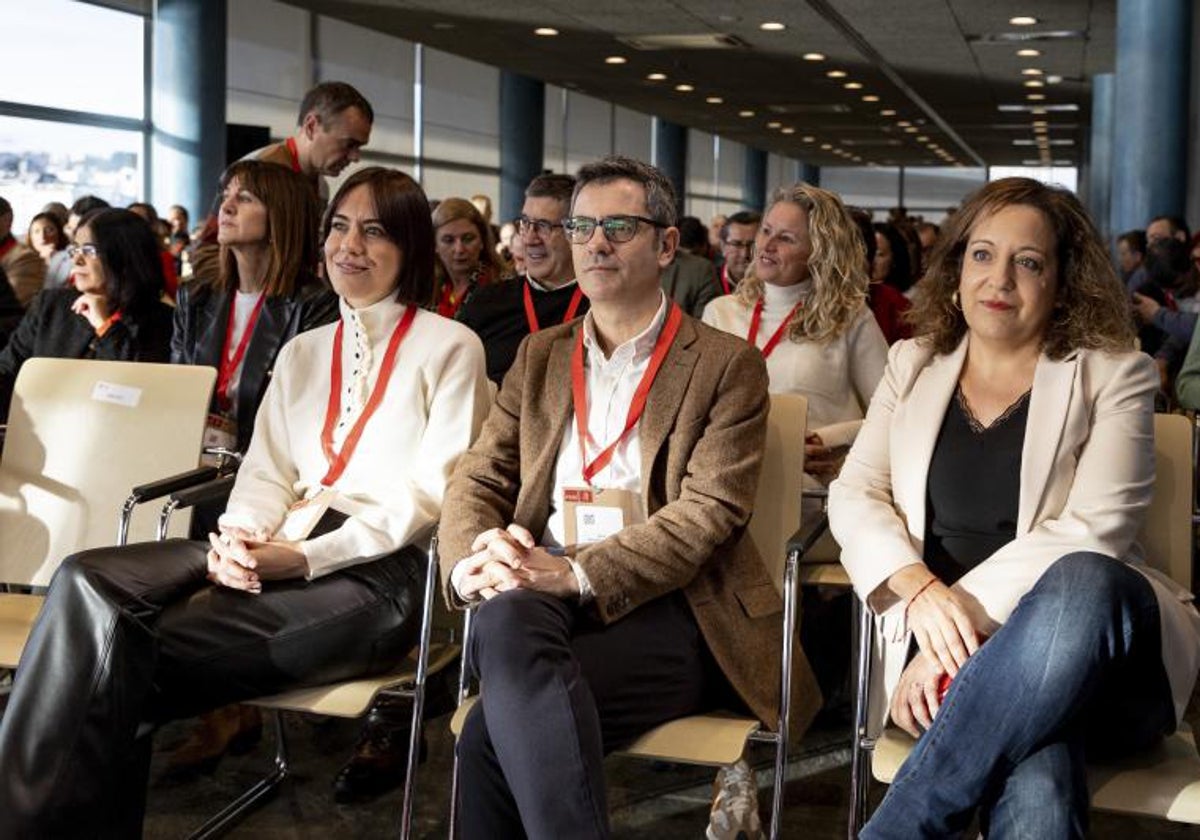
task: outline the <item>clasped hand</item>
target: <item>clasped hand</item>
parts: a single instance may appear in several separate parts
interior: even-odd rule
[[[210,581],[219,585],[256,594],[261,593],[263,580],[278,580],[305,576],[308,570],[306,558],[296,542],[270,539],[268,534],[237,528],[222,527],[220,535],[209,533],[210,549],[207,555],[208,569],[207,576]]]
[[[507,529],[493,528],[478,535],[472,543],[470,556],[461,561],[464,570],[457,583],[458,594],[468,602],[480,597],[488,599],[512,589],[531,589],[563,598],[579,595],[578,582],[569,562],[563,557],[550,554],[544,547],[538,546],[528,530],[519,525],[510,524]]]
[[[105,296],[86,292],[80,294],[73,303],[71,308],[74,313],[86,319],[94,330],[98,330],[109,317],[109,306]]]

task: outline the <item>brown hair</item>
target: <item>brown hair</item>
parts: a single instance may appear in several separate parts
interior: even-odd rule
[[[970,196],[944,227],[931,255],[928,270],[917,286],[917,297],[906,318],[914,327],[914,335],[941,354],[955,350],[968,328],[955,296],[959,286],[963,259],[971,230],[984,217],[1008,206],[1023,205],[1039,210],[1049,222],[1055,233],[1058,274],[1054,305],[1043,341],[1043,352],[1052,359],[1061,359],[1081,348],[1120,352],[1133,349],[1135,333],[1124,288],[1118,279],[1097,231],[1078,199],[1066,189],[1026,178],[1008,178],[991,182]]]
[[[432,295],[435,257],[433,228],[427,198],[419,184],[406,174],[396,169],[374,166],[360,169],[344,181],[330,202],[321,224],[321,241],[328,237],[334,215],[350,191],[362,185],[367,186],[374,206],[375,215],[389,238],[401,251],[401,263],[397,284],[396,300],[405,305],[424,306]]]
[[[432,212],[433,233],[430,241],[435,239],[437,230],[449,223],[464,219],[470,222],[475,228],[482,244],[480,255],[480,269],[492,279],[498,276],[500,268],[497,258],[494,239],[491,229],[478,209],[468,200],[456,197],[443,199]],[[440,259],[435,258],[435,283],[429,299],[435,307],[444,283],[448,281],[448,274]]]
[[[317,264],[317,226],[318,214],[315,194],[311,185],[303,176],[283,166],[255,160],[243,160],[233,164],[221,175],[220,186],[222,193],[236,177],[239,187],[255,196],[265,205],[267,212],[266,238],[269,256],[263,291],[268,296],[291,296],[295,291],[298,278],[312,274]],[[236,258],[230,248],[221,245],[216,288],[232,293],[237,290],[239,282]]]
[[[70,243],[63,229],[63,224],[57,216],[50,212],[43,211],[35,215],[31,220],[26,233],[26,245],[31,248],[36,248],[33,239],[33,226],[40,220],[44,220],[54,225],[57,232],[57,236],[55,242],[55,250],[58,251],[65,249]]]

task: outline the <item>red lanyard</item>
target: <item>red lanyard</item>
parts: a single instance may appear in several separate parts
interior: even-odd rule
[[[725,294],[728,295],[732,293],[732,287],[729,281],[727,265],[721,267],[719,277],[721,285]]]
[[[764,359],[770,355],[782,339],[794,316],[803,306],[803,301],[799,301],[792,309],[761,350]],[[764,307],[764,300],[760,297],[756,303],[753,312],[747,337],[748,343],[755,347]]]
[[[590,464],[587,459],[588,414],[587,401],[587,391],[584,368],[584,355],[583,325],[579,326],[576,343],[571,362],[572,389],[576,427],[581,453],[583,480],[590,485],[593,477],[608,465],[620,443],[638,423],[645,407],[649,391],[679,329],[682,319],[682,309],[672,300],[668,315],[657,339],[647,368],[638,384],[629,408],[624,429],[616,439],[601,451]]]
[[[231,357],[229,352],[234,330],[237,293],[231,295],[226,331],[219,362],[217,385],[217,405],[223,411],[228,411],[232,404],[229,394],[230,382],[235,372],[243,361],[258,318],[264,303],[266,295],[261,293],[253,309],[237,346]]]
[[[297,173],[302,173],[297,145],[294,137],[288,137],[285,142],[291,159],[291,170]]]
[[[538,332],[540,328],[533,302],[529,283],[527,280],[524,284],[523,294],[525,311],[529,328],[531,334]],[[561,323],[566,323],[574,318],[582,298],[582,291],[577,285]]]
[[[400,344],[407,333],[417,313],[417,308],[409,305],[393,332],[382,360],[377,380],[359,417],[347,436],[340,451],[335,453],[333,446],[333,432],[341,410],[342,360],[342,341],[344,322],[339,321],[335,334],[331,366],[331,386],[325,421],[321,436],[322,447],[330,468],[320,482],[327,487],[332,486],[344,472],[358,444],[366,425],[381,403],[388,387]]]

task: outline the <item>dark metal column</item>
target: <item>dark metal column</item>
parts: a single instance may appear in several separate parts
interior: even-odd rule
[[[797,160],[797,166],[798,180],[803,181],[813,186],[820,186],[820,166]]]
[[[686,127],[655,117],[653,121],[652,152],[652,163],[660,169],[671,181],[675,187],[679,213],[683,213],[686,185],[686,178],[688,147],[688,132]]]
[[[150,199],[161,211],[171,204],[181,204],[195,220],[208,213],[225,162],[226,136],[226,76],[227,0],[158,0],[154,5],[153,28],[151,171]]]
[[[1182,215],[1185,211],[1187,175],[1187,134],[1192,8],[1191,0],[1119,0],[1117,10],[1115,96],[1110,231],[1143,228],[1152,217],[1165,214]]]
[[[1110,231],[1113,163],[1114,101],[1114,74],[1109,73],[1092,76],[1092,96],[1091,125],[1087,163],[1087,206],[1097,227],[1105,238],[1122,231]]]
[[[497,224],[512,220],[520,214],[524,201],[524,192],[530,181],[543,171],[545,120],[544,82],[505,70],[500,71],[500,191]]]
[[[767,180],[768,156],[765,151],[747,147],[743,175],[743,206],[756,211],[762,211],[767,203]]]

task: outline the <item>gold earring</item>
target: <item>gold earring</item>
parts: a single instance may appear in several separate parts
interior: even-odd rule
[[[957,309],[961,309],[959,290],[955,290],[950,297],[952,305]]]

